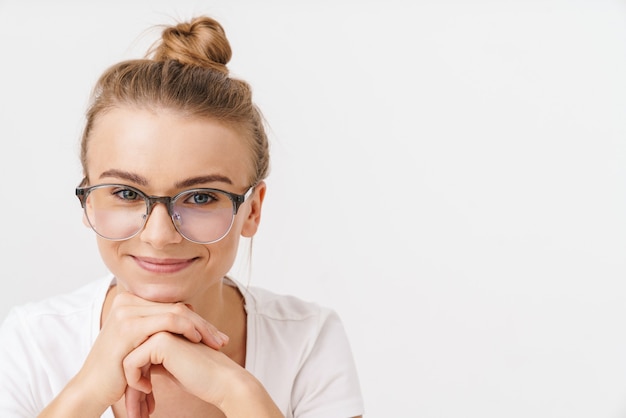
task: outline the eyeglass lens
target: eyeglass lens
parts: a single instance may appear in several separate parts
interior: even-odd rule
[[[148,217],[148,198],[134,190],[118,186],[104,186],[91,189],[86,199],[85,210],[88,221],[96,233],[105,238],[115,240],[123,240],[133,236],[143,229]],[[229,231],[233,221],[234,213],[234,206],[230,197],[225,193],[213,190],[191,190],[177,196],[172,202],[170,215],[175,226],[179,233],[189,240],[201,243],[208,243],[216,241],[224,237]]]

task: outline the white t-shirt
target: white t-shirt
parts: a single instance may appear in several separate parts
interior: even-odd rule
[[[349,343],[339,317],[331,310],[290,296],[280,295],[255,287],[244,287],[226,278],[228,284],[237,286],[245,298],[247,322],[246,368],[261,381],[286,418],[347,418],[363,414],[363,403],[357,374]],[[81,367],[99,332],[101,311],[107,290],[114,279],[110,276],[93,282],[71,293],[13,308],[0,327],[0,418],[33,418],[58,394]],[[101,417],[112,418],[113,414],[110,407]]]

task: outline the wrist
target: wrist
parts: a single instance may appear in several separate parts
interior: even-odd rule
[[[83,385],[72,379],[67,385],[40,414],[37,418],[99,418],[110,405],[101,404],[97,402],[97,398],[93,396],[94,392],[89,390]]]
[[[255,377],[243,369],[240,375],[229,388],[222,401],[219,406],[223,413],[230,418],[247,418],[253,416],[256,418],[284,418],[284,416],[261,383]]]

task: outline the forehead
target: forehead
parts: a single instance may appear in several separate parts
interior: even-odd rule
[[[102,173],[113,170],[120,170],[134,173],[148,179],[151,186],[163,188],[188,178],[211,175],[221,175],[229,178],[235,186],[246,187],[251,175],[251,152],[241,130],[209,118],[191,117],[165,109],[143,109],[131,107],[116,107],[98,116],[90,133],[87,152],[88,176],[92,184],[97,183]]]

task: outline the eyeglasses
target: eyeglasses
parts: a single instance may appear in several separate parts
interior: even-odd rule
[[[173,196],[149,196],[137,188],[119,184],[101,184],[89,187],[77,187],[75,192],[80,202],[90,226],[101,237],[111,240],[125,240],[133,237],[143,229],[155,205],[160,202],[165,205],[176,229],[184,238],[195,243],[206,244],[217,242],[227,235],[231,228],[238,209],[252,193],[254,185],[241,195],[210,188],[199,188],[186,190]]]

